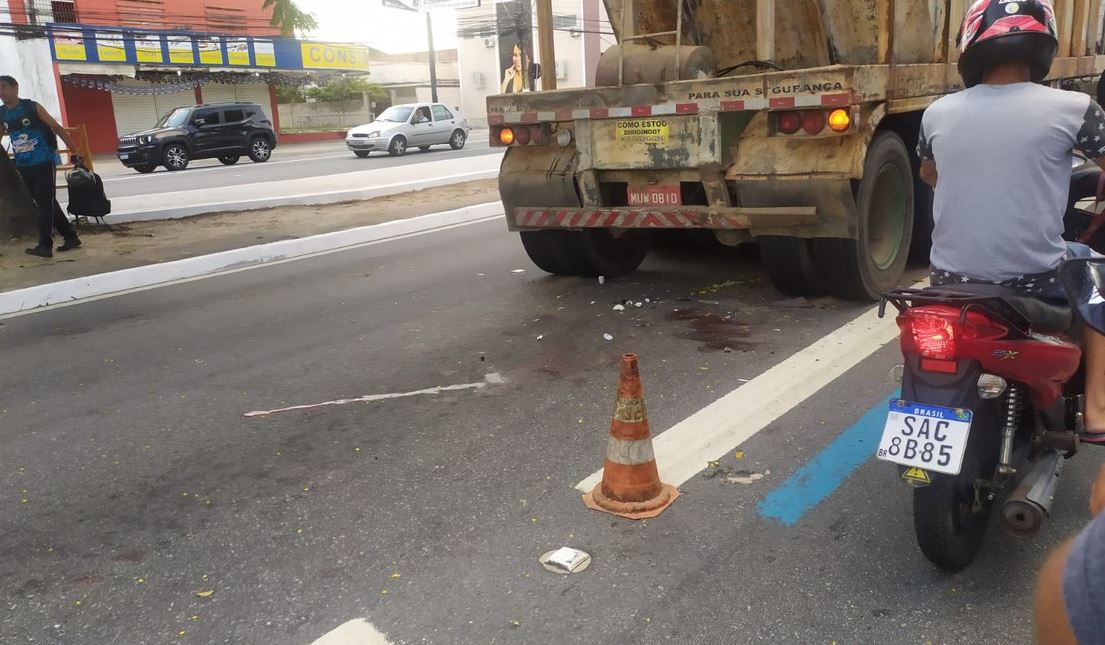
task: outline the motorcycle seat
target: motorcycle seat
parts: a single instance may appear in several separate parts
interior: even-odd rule
[[[957,293],[974,296],[983,296],[999,298],[1028,321],[1033,331],[1044,333],[1066,332],[1071,328],[1074,319],[1072,311],[1068,303],[1057,303],[1036,298],[1023,296],[1013,289],[997,285],[979,284],[963,284],[959,285],[935,287],[934,289],[946,293]]]

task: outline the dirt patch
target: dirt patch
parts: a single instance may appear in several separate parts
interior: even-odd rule
[[[680,309],[666,315],[669,320],[686,323],[687,327],[677,336],[700,343],[699,351],[718,351],[747,349],[752,346],[750,329],[748,325],[738,323],[732,315],[723,315],[713,312],[692,309]]]
[[[242,212],[208,214],[182,219],[114,225],[114,233],[101,226],[85,225],[81,227],[82,249],[55,255],[52,260],[33,258],[22,251],[34,240],[6,240],[0,244],[0,292],[117,270],[169,261],[278,241],[303,237],[414,217],[498,200],[497,180],[490,179],[439,187],[364,201],[318,206],[292,206]]]

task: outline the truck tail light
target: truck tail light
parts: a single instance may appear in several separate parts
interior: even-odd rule
[[[512,145],[515,140],[515,135],[513,129],[508,127],[505,127],[500,130],[498,134],[498,139],[501,144],[507,146]]]
[[[823,112],[816,110],[811,110],[802,113],[802,127],[803,131],[810,135],[815,135],[820,133],[825,129],[826,123],[826,116]]]
[[[777,128],[780,133],[787,134],[796,134],[802,126],[802,116],[797,112],[783,112],[778,114],[777,119]]]
[[[524,127],[518,127],[513,132],[514,143],[518,145],[526,145],[530,143],[531,137],[531,132],[530,128]]]
[[[841,133],[847,131],[851,124],[851,116],[847,110],[843,109],[836,109],[829,114],[828,121],[829,127],[835,132]]]

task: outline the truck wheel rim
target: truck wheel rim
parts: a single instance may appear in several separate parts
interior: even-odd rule
[[[904,181],[897,167],[892,164],[885,164],[876,176],[867,214],[867,242],[872,263],[880,270],[886,270],[894,264],[899,256],[904,235],[907,204]]]

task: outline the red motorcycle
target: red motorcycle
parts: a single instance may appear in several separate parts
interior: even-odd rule
[[[1052,305],[999,286],[972,284],[892,291],[884,296],[879,313],[884,316],[888,302],[896,308],[903,357],[901,398],[891,402],[877,458],[898,464],[902,479],[913,488],[913,520],[919,547],[929,560],[947,570],[960,570],[971,563],[981,547],[994,507],[1000,503],[1000,523],[1012,535],[1028,538],[1039,531],[1050,512],[1064,462],[1078,451],[1083,424],[1083,378],[1080,347],[1073,337],[1074,309],[1085,323],[1105,334],[1105,302],[1091,303],[1105,260],[1068,260],[1061,268],[1059,277],[1071,303]],[[1104,216],[1077,207],[1077,202],[1100,194],[1102,170],[1075,157],[1066,238],[1094,243],[1105,235]]]

